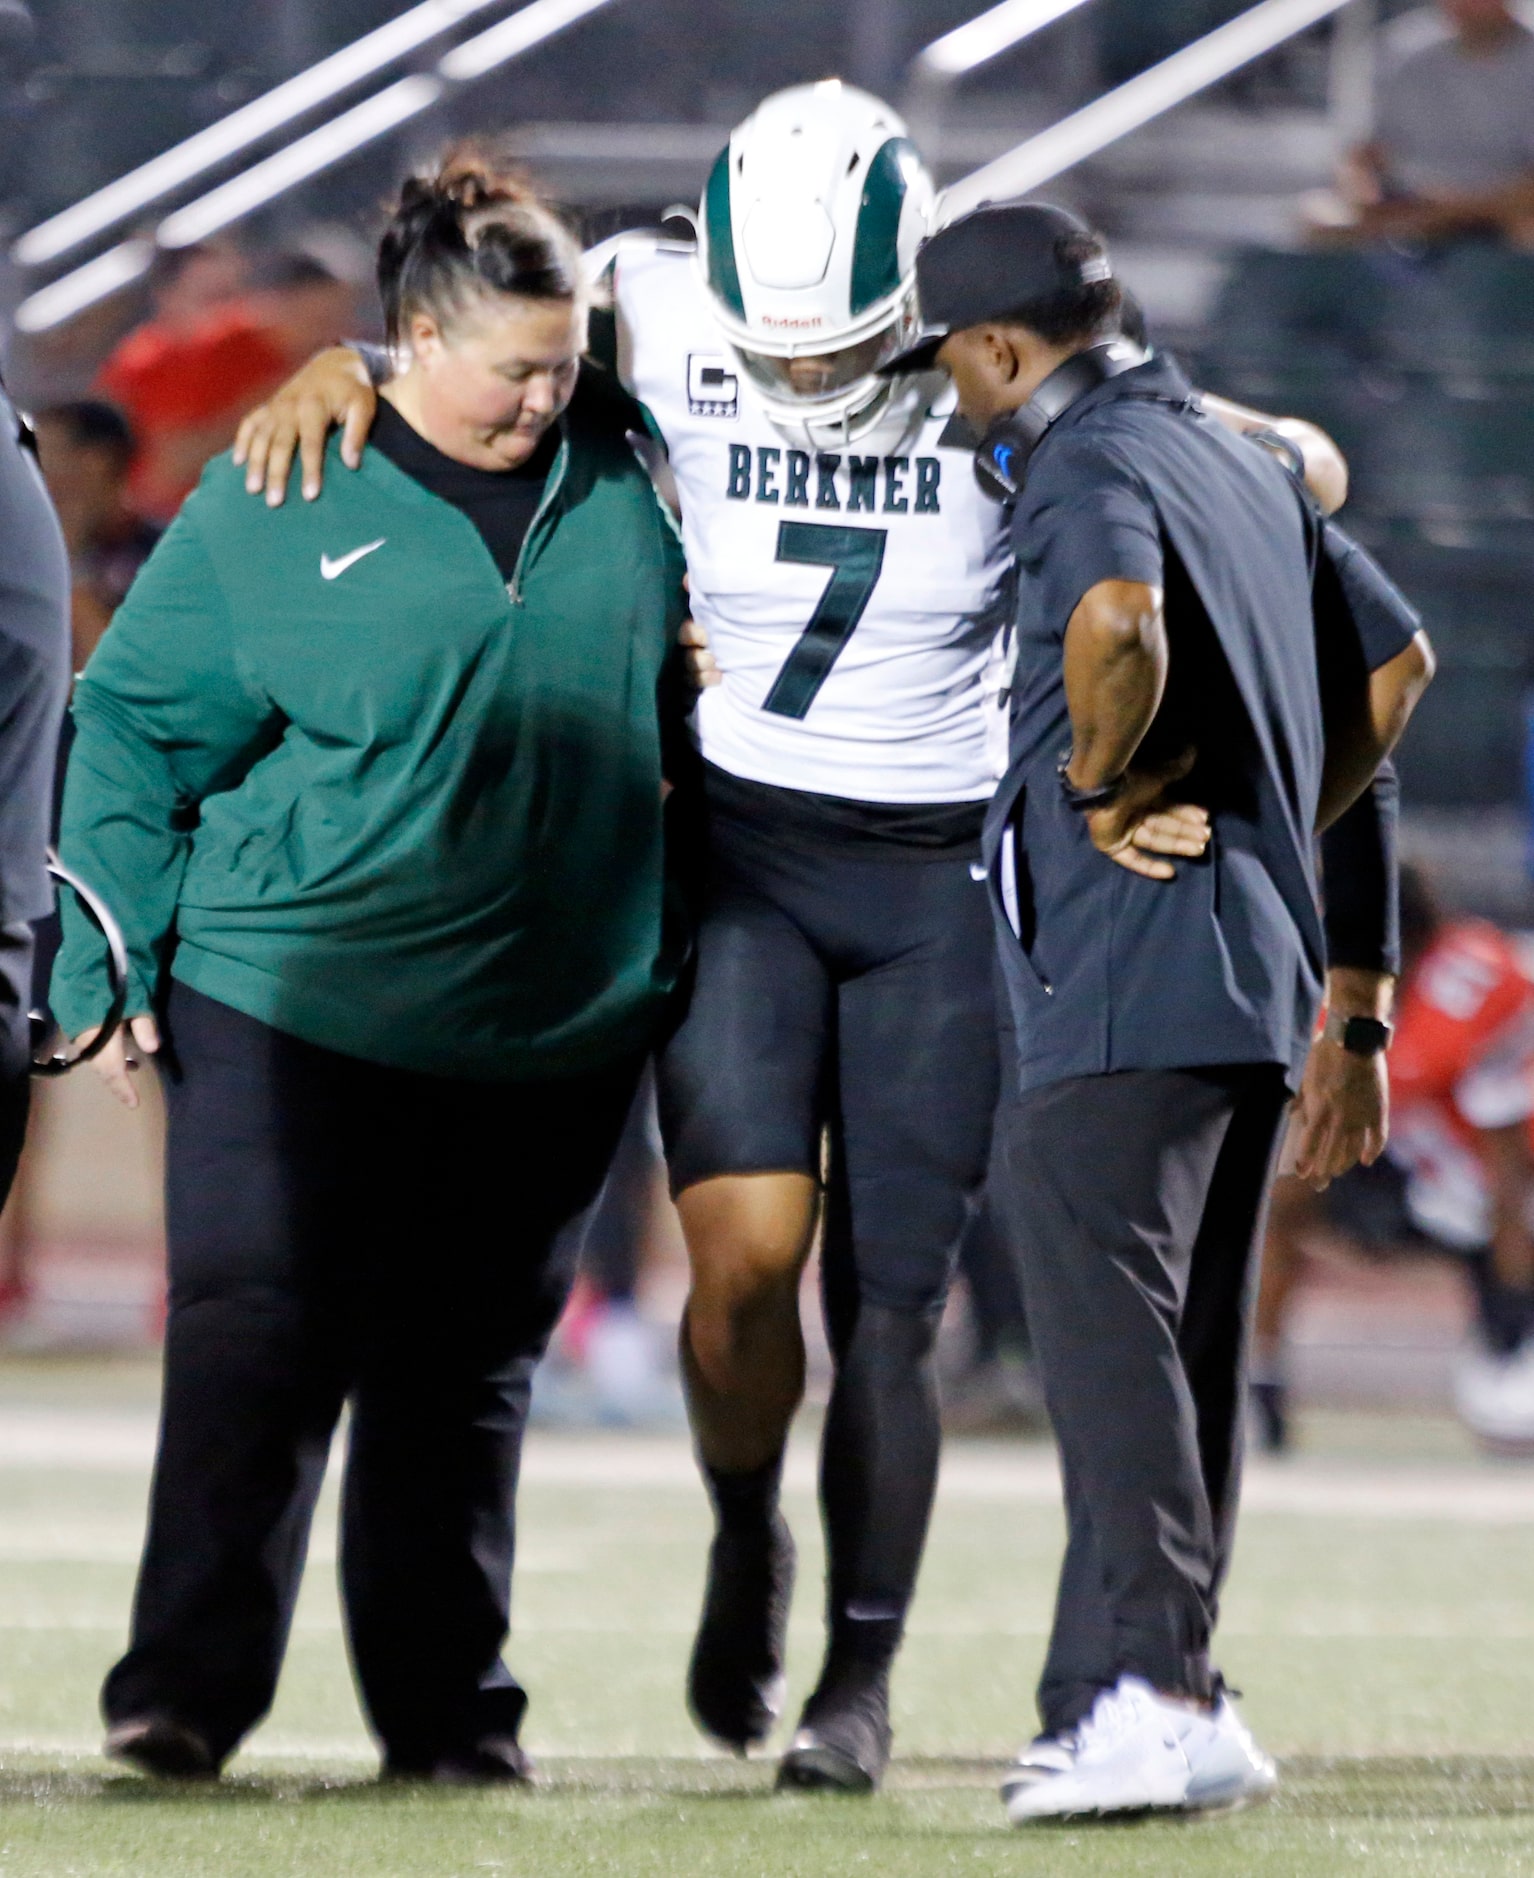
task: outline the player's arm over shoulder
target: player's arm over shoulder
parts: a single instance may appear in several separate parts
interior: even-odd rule
[[[585,259],[595,287],[587,356],[619,378],[632,391],[637,391],[633,369],[636,337],[649,323],[674,320],[677,297],[691,289],[696,244],[657,229],[640,229],[621,232],[587,251]]]
[[[1206,412],[1226,428],[1262,441],[1265,436],[1280,439],[1298,458],[1306,486],[1324,514],[1332,515],[1346,503],[1349,486],[1349,470],[1346,458],[1334,440],[1317,425],[1301,418],[1276,416],[1202,390],[1198,395]]]

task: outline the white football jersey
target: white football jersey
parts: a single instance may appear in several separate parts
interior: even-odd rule
[[[653,415],[665,441],[680,500],[693,608],[725,677],[698,700],[698,733],[706,760],[746,780],[861,801],[906,804],[988,799],[1006,763],[996,700],[1004,682],[999,644],[1007,618],[1010,552],[1004,513],[974,483],[970,450],[939,445],[955,403],[946,387],[900,442],[877,437],[834,453],[798,448],[772,424],[722,336],[690,253],[628,245],[616,257],[614,287],[622,378]]]

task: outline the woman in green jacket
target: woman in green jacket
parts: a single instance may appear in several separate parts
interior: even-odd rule
[[[663,865],[659,686],[683,611],[681,551],[632,444],[645,416],[621,391],[583,364],[588,300],[573,238],[526,189],[465,152],[407,185],[379,252],[389,336],[408,361],[358,476],[331,476],[322,501],[263,511],[227,458],[215,462],[144,570],[78,685],[62,852],[119,912],[132,952],[131,1033],[139,1053],[159,1053],[167,1093],[169,1297],[162,1432],[130,1647],[104,1688],[109,1752],[159,1774],[213,1775],[271,1703],[316,1497],[342,1403],[352,1406],[341,1545],[345,1610],[359,1690],[391,1771],[439,1778],[524,1779],[523,1694],[499,1656],[508,1626],[515,1482],[531,1374],[566,1296],[555,1236],[595,1195],[673,980]],[[90,1034],[108,1004],[98,941],[72,919],[53,984],[54,1010],[72,1033]],[[130,1061],[120,1041],[99,1061],[131,1105]]]

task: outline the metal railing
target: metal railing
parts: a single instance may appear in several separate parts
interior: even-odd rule
[[[143,277],[158,251],[191,245],[244,218],[435,106],[453,91],[496,71],[583,19],[614,4],[616,0],[533,0],[515,14],[449,50],[430,72],[417,73],[395,82],[163,218],[152,236],[133,237],[32,293],[17,309],[14,321],[21,332],[35,333],[56,327]],[[452,12],[460,20],[504,0],[431,0],[393,23],[417,20],[416,32],[424,31],[422,16],[431,8],[441,22]],[[99,199],[120,183],[74,207],[81,211],[93,203],[98,233],[124,217],[107,214]],[[344,56],[339,53],[290,83],[295,85]],[[31,232],[35,237],[75,211],[69,211]],[[179,185],[171,183],[148,200],[162,199]],[[152,164],[120,181],[125,184],[155,168]],[[176,148],[184,153],[196,139]]]
[[[994,6],[933,41],[914,59],[902,109],[923,155],[934,168],[943,155],[944,132],[956,90],[972,74],[1018,48],[1038,33],[1086,5],[1088,0],[1001,0],[1001,6]]]
[[[17,310],[21,330],[36,333],[57,325],[141,278],[158,250],[188,245],[234,223],[437,105],[453,90],[493,71],[614,0],[533,0],[509,17],[448,51],[432,69],[397,81],[166,216],[152,234],[130,239],[35,292]],[[1341,15],[1332,58],[1332,108],[1339,130],[1357,134],[1368,117],[1376,0],[1262,0],[1249,11],[991,161],[947,190],[943,212],[952,217],[983,200],[1027,194],[1332,15]],[[913,129],[930,145],[944,101],[964,78],[1086,4],[1086,0],[1004,0],[928,45],[912,67]],[[225,151],[240,122],[256,138],[249,112],[275,101],[329,68],[333,81],[338,61],[368,45],[410,21],[413,33],[438,32],[501,0],[429,0],[398,19],[124,179],[22,237],[16,251],[63,224],[71,245],[83,245],[88,209],[98,230],[112,223],[100,219],[128,198],[110,193],[134,182],[139,192],[172,173],[160,166],[218,133]],[[703,127],[669,127],[691,144]]]
[[[467,20],[508,0],[427,0],[414,7],[19,236],[12,257],[23,267],[40,267],[59,260],[133,218],[359,84],[407,58]]]
[[[930,165],[939,160],[947,114],[954,91],[969,76],[1085,5],[1087,0],[1000,0],[998,4],[935,40],[918,55],[911,68],[904,109],[916,139]]]
[[[1311,27],[1355,4],[1357,0],[1263,0],[1245,13],[1017,146],[945,192],[942,212],[951,219],[987,200],[1003,200],[1028,194]]]

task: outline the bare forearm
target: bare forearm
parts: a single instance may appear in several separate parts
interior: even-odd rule
[[[1382,750],[1381,761],[1393,751],[1436,670],[1436,659],[1426,634],[1419,630],[1406,650],[1370,674],[1369,686],[1371,719],[1376,743]]]
[[[1424,204],[1430,230],[1449,234],[1466,229],[1520,222],[1534,215],[1534,176],[1522,176],[1509,183],[1488,190],[1457,193]]]
[[[1350,476],[1345,456],[1328,434],[1309,421],[1294,417],[1278,417],[1204,391],[1199,394],[1205,410],[1225,427],[1243,435],[1267,429],[1279,434],[1298,451],[1303,463],[1305,484],[1325,514],[1332,514],[1346,503]]]
[[[1329,734],[1315,826],[1316,833],[1322,834],[1341,818],[1359,799],[1370,785],[1388,751],[1381,751],[1367,724],[1353,727],[1348,735]]]
[[[1325,767],[1316,827],[1319,832],[1326,830],[1350,808],[1371,784],[1380,767],[1390,755],[1435,672],[1434,655],[1425,634],[1419,631],[1407,649],[1369,676],[1365,707],[1344,723],[1328,722]]]
[[[1072,732],[1071,783],[1089,791],[1115,780],[1129,767],[1158,709],[1165,685],[1167,662],[1161,590],[1136,583],[1108,582],[1093,588],[1077,608],[1066,635],[1064,675]]]
[[[1336,967],[1327,972],[1327,1008],[1330,1013],[1344,1017],[1368,1017],[1384,1022],[1390,1021],[1394,1005],[1396,981],[1393,975],[1352,967]]]

